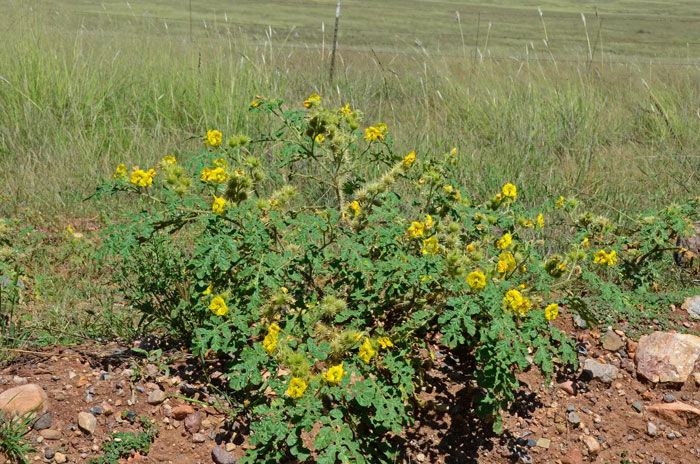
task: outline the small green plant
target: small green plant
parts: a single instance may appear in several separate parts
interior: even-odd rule
[[[102,457],[90,459],[89,464],[118,464],[120,459],[128,456],[135,452],[146,454],[148,453],[152,444],[158,433],[158,428],[150,421],[146,418],[142,416],[140,420],[143,430],[137,433],[131,432],[117,432],[110,435],[111,439],[102,444],[102,449],[105,453]]]
[[[0,451],[9,459],[13,462],[21,462],[26,464],[30,463],[28,455],[36,450],[31,446],[29,434],[35,415],[34,410],[19,416],[9,416],[0,415]]]
[[[164,372],[165,377],[169,377],[170,373],[169,364],[176,358],[163,357],[163,353],[162,349],[146,350],[139,348],[132,348],[131,351],[138,354],[142,355],[143,359],[138,362],[132,359],[130,367],[133,372],[131,379],[133,381],[140,380],[150,376],[147,372],[146,367],[149,364],[155,365],[159,372]]]

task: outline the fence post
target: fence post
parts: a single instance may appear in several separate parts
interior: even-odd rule
[[[337,40],[339,24],[339,19],[341,0],[338,0],[336,12],[334,33],[333,46],[331,58],[330,69],[330,82],[332,83],[333,79],[335,60],[336,51],[337,47]]]

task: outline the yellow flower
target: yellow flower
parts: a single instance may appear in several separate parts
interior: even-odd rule
[[[369,363],[372,357],[376,354],[375,350],[371,346],[369,338],[365,337],[362,343],[359,348],[359,355],[360,359],[366,363]]]
[[[208,130],[206,135],[204,139],[205,144],[214,147],[218,147],[222,142],[222,133],[217,130]]]
[[[447,194],[449,194],[453,192],[454,190],[453,186],[449,185],[445,186],[443,186],[443,188]]]
[[[209,182],[221,183],[227,180],[228,176],[225,171],[223,167],[217,167],[213,169],[206,168],[202,171],[200,179],[205,182],[211,181]]]
[[[582,242],[582,244],[583,248],[588,249],[590,246],[589,240],[586,236]]]
[[[433,237],[423,240],[423,246],[421,250],[421,254],[438,254],[439,252],[438,242],[437,237]]]
[[[361,208],[359,203],[356,199],[349,204],[349,208],[353,211],[354,216],[356,217],[360,214]]]
[[[217,167],[225,169],[228,168],[228,165],[226,160],[222,158],[218,158],[214,160],[213,164]]]
[[[457,148],[455,147],[454,146],[451,150],[451,154],[452,156],[456,156],[457,154]]]
[[[514,200],[517,198],[517,190],[516,186],[511,183],[506,183],[502,188],[502,192],[503,196],[510,198]]]
[[[552,321],[556,319],[558,315],[559,309],[559,308],[558,304],[554,303],[548,305],[545,309],[545,318],[550,321]]]
[[[213,290],[211,285],[209,285],[202,294],[203,295],[208,295],[212,293],[212,289]]]
[[[421,185],[425,183],[425,178],[421,178],[418,180],[418,184]]]
[[[382,135],[386,135],[388,133],[388,129],[386,125],[383,123],[378,123],[376,127],[382,134]]]
[[[223,215],[225,211],[224,212],[224,207],[226,204],[226,200],[223,198],[216,197],[214,194],[213,198],[214,198],[212,206],[212,210],[215,214],[219,215]]]
[[[228,312],[228,308],[224,300],[221,296],[214,297],[209,306],[209,308],[215,315],[219,316],[223,316]]]
[[[476,270],[467,275],[467,282],[472,290],[479,290],[485,288],[486,284],[486,279],[484,273],[479,270]]]
[[[384,139],[384,135],[381,130],[376,127],[372,126],[371,126],[365,129],[365,135],[364,139],[367,141],[383,140]]]
[[[258,107],[260,103],[256,98],[255,100],[253,100],[250,104],[251,107]]]
[[[614,266],[617,262],[616,251],[612,250],[610,253],[606,253],[603,249],[599,251],[594,253],[594,263],[604,264],[608,266]]]
[[[281,329],[280,328],[277,324],[273,323],[272,323],[268,329],[268,331],[270,334],[274,334],[276,336],[278,335]]]
[[[433,224],[433,220],[431,216],[430,215],[426,215],[425,228],[429,229],[432,228]]]
[[[523,316],[528,312],[531,306],[530,301],[526,298],[524,298],[518,290],[509,290],[504,297],[504,301],[506,305],[506,307],[513,311],[518,313]]]
[[[113,178],[119,180],[125,178],[127,174],[127,170],[125,166],[125,164],[122,164],[118,165],[114,173]]]
[[[324,142],[325,138],[326,137],[322,134],[317,134],[314,140],[315,140],[316,143],[320,144]]]
[[[304,107],[309,108],[311,108],[319,105],[321,100],[321,98],[318,94],[314,93],[313,92],[303,103]]]
[[[414,151],[411,151],[403,160],[403,165],[406,166],[410,166],[414,161],[415,163],[416,156]]]
[[[510,233],[505,233],[502,237],[501,239],[497,240],[496,245],[497,248],[506,250],[512,243],[512,237]]]
[[[268,202],[271,207],[274,207],[278,205],[278,200],[274,199],[270,199],[269,202]]]
[[[387,337],[380,337],[377,341],[382,349],[385,349],[394,346],[393,342]]]
[[[140,169],[135,169],[131,174],[130,178],[130,182],[140,187],[147,187],[151,185],[156,174],[156,173],[152,168],[147,172]]]
[[[349,103],[348,103],[343,107],[341,108],[341,112],[346,115],[350,115],[352,111],[351,110],[349,106]]]
[[[542,229],[544,225],[543,215],[544,214],[540,213],[537,218],[537,222],[538,228]]]
[[[469,243],[466,248],[468,252],[474,252],[476,249],[475,245],[473,243]]]
[[[292,398],[300,398],[304,395],[307,385],[303,379],[296,377],[291,379],[289,387],[286,394]]]
[[[524,227],[528,228],[532,228],[534,225],[533,221],[529,219],[528,219],[524,221]]]
[[[211,173],[211,172],[210,168],[207,167],[202,170],[200,180],[203,182],[209,181],[208,180]]]
[[[517,264],[515,259],[513,255],[509,252],[504,252],[506,253],[501,253],[499,257],[498,268],[499,273],[511,272],[515,270]]]
[[[176,164],[176,159],[172,156],[165,156],[161,161],[161,166],[164,167],[168,167]]]
[[[560,196],[555,205],[557,209],[563,207],[564,201],[564,197],[562,196]]]
[[[339,383],[342,379],[345,373],[343,367],[343,363],[332,367],[322,374],[325,380],[330,383],[335,384]]]
[[[276,347],[278,339],[276,335],[271,332],[267,334],[262,343],[263,349],[265,349],[268,353],[272,354],[274,351]]]
[[[424,235],[425,224],[421,222],[412,222],[412,225],[408,228],[408,232],[409,232],[412,238],[421,237],[425,236]]]

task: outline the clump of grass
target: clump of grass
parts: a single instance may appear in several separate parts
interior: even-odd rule
[[[0,454],[4,454],[12,463],[21,462],[25,464],[31,463],[27,456],[35,451],[29,440],[28,436],[35,416],[34,412],[31,411],[19,416],[10,416],[0,415]]]
[[[137,452],[147,454],[158,432],[158,428],[154,426],[152,422],[147,420],[144,416],[140,420],[144,430],[137,433],[129,432],[117,432],[110,435],[112,441],[107,441],[101,446],[105,453],[102,457],[90,459],[89,464],[118,464],[120,459]]]

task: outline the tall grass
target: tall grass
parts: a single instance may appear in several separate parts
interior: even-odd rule
[[[26,208],[49,215],[90,215],[104,206],[82,201],[118,163],[149,166],[162,156],[196,150],[200,141],[190,138],[212,127],[226,133],[254,133],[259,122],[245,110],[254,95],[281,97],[295,107],[314,90],[333,102],[364,109],[367,122],[385,121],[395,138],[398,152],[416,151],[420,156],[437,156],[455,146],[462,157],[454,178],[474,197],[493,190],[506,181],[516,182],[526,200],[539,201],[546,195],[575,194],[610,212],[640,209],[654,203],[697,192],[700,145],[700,69],[692,64],[667,68],[634,62],[614,64],[590,61],[588,52],[554,65],[547,50],[528,46],[527,54],[507,60],[489,59],[487,49],[483,61],[434,55],[426,50],[412,55],[360,51],[341,53],[335,83],[327,82],[327,60],[318,49],[296,42],[292,34],[271,34],[259,41],[230,28],[218,35],[191,43],[181,36],[138,34],[138,20],[126,34],[115,29],[66,29],[49,12],[25,12],[0,17],[0,29],[6,31],[0,57],[0,214],[13,215]]]

